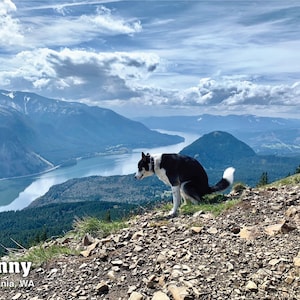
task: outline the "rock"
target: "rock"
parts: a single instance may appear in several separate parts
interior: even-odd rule
[[[109,289],[109,287],[106,282],[102,281],[103,282],[98,283],[95,289],[97,294],[100,295],[108,293]]]
[[[133,240],[137,240],[144,236],[144,232],[142,231],[138,231],[134,233],[131,238]]]
[[[142,300],[144,299],[143,295],[139,293],[134,291],[135,292],[132,292],[129,298],[129,300]]]
[[[300,209],[299,207],[292,206],[291,205],[285,213],[286,217],[289,217],[290,218],[296,215]]]
[[[287,220],[284,219],[279,223],[272,225],[266,227],[265,230],[266,233],[271,236],[275,236],[277,234],[284,233],[282,234],[288,233],[296,228],[288,224]]]
[[[213,234],[213,235],[218,233],[218,229],[214,227],[210,227],[212,228],[208,228],[207,231],[208,233]]]
[[[94,241],[93,237],[88,233],[84,235],[82,242],[83,246],[87,246],[91,245]]]
[[[240,232],[239,233],[240,237],[247,240],[253,240],[257,238],[260,234],[259,230],[254,226],[250,227],[245,227],[241,228]]]
[[[300,253],[298,253],[298,256],[294,258],[293,263],[294,261],[294,266],[299,267],[300,267],[300,254],[299,256]]]
[[[168,289],[172,295],[174,299],[175,300],[185,300],[189,298],[190,298],[186,288],[184,287],[178,287],[175,285],[171,285],[167,287],[169,288]]]
[[[15,300],[21,299],[20,298],[22,295],[22,293],[18,293],[10,299]]]
[[[255,282],[251,281],[248,281],[245,287],[245,289],[249,291],[255,292],[259,289],[258,288]]]
[[[98,239],[97,241],[88,246],[86,250],[81,251],[80,254],[85,257],[86,257],[90,256],[92,251],[98,246],[99,243]]]
[[[122,266],[123,265],[123,261],[119,259],[111,261],[111,264],[115,266]]]
[[[202,231],[203,227],[195,226],[191,227],[192,234],[193,233],[197,234],[200,233]]]
[[[115,280],[116,279],[115,274],[113,270],[112,270],[107,273],[107,277],[112,280]]]
[[[170,299],[164,292],[158,291],[154,293],[152,299],[153,300],[170,300]]]

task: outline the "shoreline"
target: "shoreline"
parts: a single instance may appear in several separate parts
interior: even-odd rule
[[[28,178],[46,174],[60,168],[65,168],[70,167],[76,165],[78,161],[98,157],[102,157],[112,155],[117,155],[124,154],[132,152],[132,150],[125,148],[127,149],[123,148],[125,149],[107,152],[102,152],[94,153],[94,155],[90,155],[74,158],[61,163],[61,164],[52,167],[43,171],[35,173],[24,175],[10,177],[0,178],[0,181],[5,181],[19,179]]]

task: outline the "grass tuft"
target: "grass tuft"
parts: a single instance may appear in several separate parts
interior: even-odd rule
[[[94,217],[86,217],[82,219],[76,219],[74,222],[73,226],[75,235],[81,236],[81,237],[88,233],[95,237],[105,237],[117,231],[126,227],[127,227],[127,223],[123,221],[118,221],[108,222],[98,219]]]
[[[46,246],[42,244],[41,245],[35,246],[29,249],[20,259],[20,260],[24,261],[28,261],[32,262],[33,266],[36,267],[40,266],[44,263],[46,263],[55,258],[56,258],[67,255],[67,256],[72,255],[79,255],[78,251],[69,248],[65,246],[57,245],[53,244],[53,245]]]
[[[267,186],[275,187],[279,187],[285,185],[296,185],[300,183],[300,174],[297,173],[297,174],[292,175],[281,179],[277,181],[271,183],[266,186],[269,187]]]

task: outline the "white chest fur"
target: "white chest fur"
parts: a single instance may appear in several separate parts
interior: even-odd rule
[[[155,173],[159,179],[165,183],[166,184],[171,186],[170,182],[167,175],[166,174],[166,170],[164,168],[160,168],[161,160],[161,158],[162,154],[156,154],[151,156],[154,158],[154,169]]]

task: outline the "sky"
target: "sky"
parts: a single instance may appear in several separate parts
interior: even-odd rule
[[[231,114],[250,114],[299,118],[300,102],[300,2],[296,0],[235,1],[211,0],[203,1],[151,0],[121,1],[63,0],[0,0],[0,89],[33,92],[46,97],[78,102],[109,108],[128,117],[178,115],[198,115],[206,113],[222,115]]]

